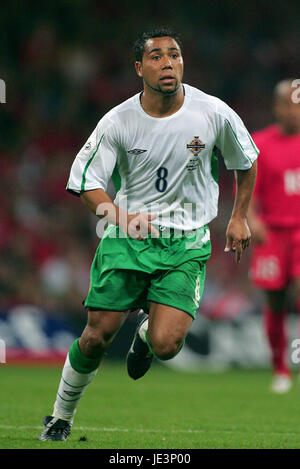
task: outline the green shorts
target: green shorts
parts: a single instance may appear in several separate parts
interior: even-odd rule
[[[135,310],[142,307],[148,313],[150,302],[164,304],[184,311],[194,318],[200,302],[204,287],[206,262],[211,254],[210,232],[207,226],[188,232],[181,233],[181,238],[174,229],[160,231],[160,238],[151,238],[150,233],[146,239],[141,241],[128,237],[119,237],[121,230],[116,226],[109,224],[98,247],[91,267],[89,291],[83,305],[89,308],[103,310],[122,311]]]

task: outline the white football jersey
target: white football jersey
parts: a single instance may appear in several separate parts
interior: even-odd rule
[[[142,212],[157,213],[158,217],[151,223],[186,231],[198,228],[210,222],[217,215],[219,194],[218,181],[217,151],[220,151],[228,170],[245,170],[251,167],[259,152],[239,116],[224,102],[191,86],[184,84],[185,97],[182,107],[172,115],[160,118],[150,116],[142,108],[139,93],[112,109],[101,119],[93,132],[74,160],[67,187],[69,191],[78,194],[82,192],[101,188],[106,192],[108,182],[114,171],[118,170],[122,184],[113,202],[131,213]]]

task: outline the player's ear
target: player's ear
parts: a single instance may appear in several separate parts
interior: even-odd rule
[[[139,77],[142,77],[142,63],[140,61],[136,61],[135,64],[135,68],[136,72]]]

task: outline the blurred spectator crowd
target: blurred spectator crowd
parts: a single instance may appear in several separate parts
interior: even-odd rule
[[[6,81],[6,104],[0,104],[0,154],[1,170],[0,227],[0,306],[2,310],[21,303],[35,304],[49,310],[58,310],[70,315],[83,315],[81,303],[88,289],[90,264],[98,242],[95,228],[97,220],[80,202],[65,191],[70,167],[75,156],[90,134],[103,114],[141,89],[141,84],[134,71],[132,45],[138,32],[162,25],[174,27],[181,35],[184,45],[185,81],[223,99],[240,114],[250,132],[272,123],[271,102],[272,90],[278,80],[295,75],[300,69],[299,5],[295,2],[195,2],[150,3],[142,6],[140,2],[108,2],[90,1],[18,2],[13,0],[1,8],[0,24],[3,36],[0,46],[0,77]],[[220,215],[212,224],[213,255],[208,264],[207,286],[203,304],[203,311],[217,317],[227,311],[253,311],[256,300],[247,277],[248,253],[240,265],[234,266],[232,257],[223,255],[226,224],[231,211],[233,174],[225,171],[221,161],[220,188]]]

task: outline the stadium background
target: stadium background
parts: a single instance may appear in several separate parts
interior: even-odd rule
[[[103,114],[141,89],[141,84],[133,69],[132,44],[138,32],[162,25],[174,27],[182,36],[184,46],[185,74],[184,81],[224,100],[240,115],[251,133],[272,122],[271,101],[273,87],[278,80],[300,74],[300,10],[298,1],[275,1],[144,2],[55,1],[48,3],[12,0],[1,5],[0,78],[6,82],[6,104],[0,104],[0,149],[1,171],[0,222],[0,339],[5,340],[7,363],[22,360],[61,360],[69,344],[80,332],[85,323],[85,312],[81,304],[88,288],[90,263],[99,240],[96,235],[96,220],[78,200],[65,192],[70,166],[77,152],[90,134]],[[234,366],[247,367],[268,366],[268,354],[260,323],[261,295],[251,287],[248,278],[249,252],[244,255],[240,265],[235,265],[231,256],[224,255],[225,231],[232,204],[233,174],[225,171],[220,161],[220,215],[212,224],[213,255],[208,264],[206,288],[200,310],[183,351],[168,366],[199,369]],[[124,326],[110,350],[108,359],[123,358],[134,331],[135,318],[133,313]],[[291,313],[291,321],[296,323],[296,316]]]

